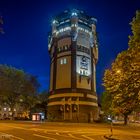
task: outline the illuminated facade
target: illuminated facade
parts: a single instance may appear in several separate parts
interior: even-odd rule
[[[96,33],[96,24],[97,20],[95,18],[88,16],[84,11],[74,10],[65,11],[59,15],[55,17],[54,21],[52,23],[52,30],[49,36],[48,48],[49,50],[51,60],[50,75],[50,92],[48,106],[48,120],[61,121],[86,122],[91,122],[98,118],[98,108],[96,92],[96,65],[98,58],[98,47]]]

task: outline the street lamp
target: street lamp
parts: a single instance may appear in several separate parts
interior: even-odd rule
[[[111,134],[110,137],[113,136],[113,120],[112,115],[108,117],[108,119],[110,122],[110,130]],[[117,74],[121,74],[121,70],[120,69],[116,70],[115,74],[116,73]],[[111,101],[111,112],[112,110],[112,99]]]
[[[117,70],[116,73],[119,73],[117,74],[121,73],[121,70]]]

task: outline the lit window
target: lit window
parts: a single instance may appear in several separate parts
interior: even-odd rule
[[[61,30],[60,28],[60,32],[63,32],[64,31],[63,27]]]
[[[69,19],[64,22],[69,22],[70,20]]]
[[[75,16],[77,16],[77,14],[78,13],[74,12],[70,15]]]
[[[60,62],[61,66],[63,63],[63,59],[61,59]]]
[[[87,24],[87,22],[83,22],[86,24]]]
[[[64,64],[68,63],[67,62],[66,58],[64,58]]]
[[[59,23],[61,24],[71,21],[69,19],[61,22]]]
[[[60,62],[61,66],[63,64],[65,64],[67,63],[67,59],[65,58],[63,59],[61,59]]]
[[[77,27],[77,24],[72,24],[71,27]]]
[[[59,46],[58,51],[61,52],[61,47],[60,48]]]
[[[54,24],[58,21],[55,20],[54,19],[52,23]]]
[[[83,23],[83,21],[79,19],[80,20],[78,21]]]
[[[56,30],[54,30],[53,33],[56,33]]]
[[[35,121],[36,119],[36,115],[32,115],[32,120]]]
[[[88,33],[88,30],[85,29],[85,32]]]
[[[65,30],[70,30],[72,28],[68,27],[65,27]]]
[[[48,47],[50,50],[51,45],[49,42]]]
[[[65,47],[65,50],[69,49],[68,48],[67,44]]]
[[[84,31],[85,32],[89,34],[91,34],[89,31],[89,30],[79,27],[78,26],[78,30]]]
[[[6,107],[2,109],[5,111],[8,109]]]
[[[56,35],[60,32],[56,31]]]
[[[63,21],[61,22],[59,23],[62,24],[65,22]]]
[[[56,30],[56,34],[61,33],[66,31],[71,30],[71,27],[64,27],[66,28],[62,28],[57,31]]]

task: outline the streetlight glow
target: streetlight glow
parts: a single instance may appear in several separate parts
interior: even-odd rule
[[[117,73],[121,73],[121,71],[119,70],[117,70]]]

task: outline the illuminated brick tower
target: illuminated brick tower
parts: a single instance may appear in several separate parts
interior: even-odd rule
[[[92,122],[98,118],[98,108],[96,92],[96,65],[98,58],[98,47],[96,35],[96,24],[97,20],[95,18],[88,16],[85,12],[74,9],[72,11],[68,10],[55,17],[52,23],[52,30],[49,36],[49,40],[48,47],[50,55],[51,60],[50,73],[50,87],[48,107],[48,119],[55,121],[61,121],[84,122]]]

